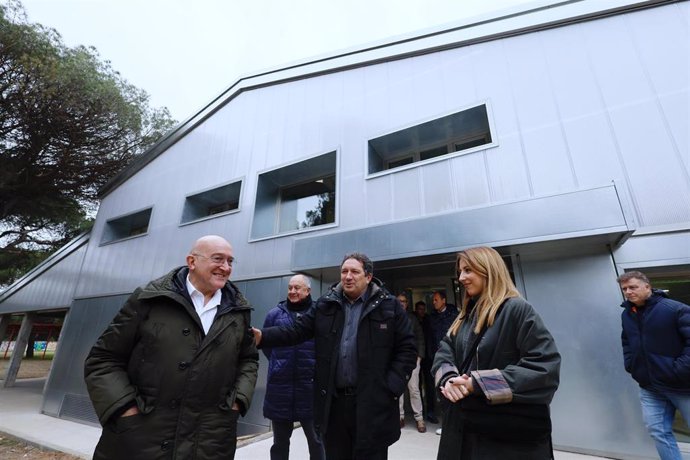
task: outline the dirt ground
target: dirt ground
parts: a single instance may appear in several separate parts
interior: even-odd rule
[[[25,443],[0,433],[0,459],[5,460],[77,460],[78,457],[63,453],[47,450],[31,445]],[[18,374],[18,379],[46,377],[48,374],[53,360],[47,359],[34,358],[32,359],[23,359]],[[1,359],[2,355],[0,355],[0,375],[4,375],[6,369],[9,364],[9,359]]]
[[[79,458],[68,454],[54,451],[46,450],[39,448],[0,434],[0,459],[7,460],[79,460]]]
[[[52,359],[41,359],[39,357],[29,359],[25,358],[21,362],[17,378],[19,379],[30,378],[47,377],[52,363]],[[4,376],[5,371],[9,363],[9,357],[6,359],[2,359],[2,354],[0,354],[0,376]],[[3,460],[5,458],[0,456]]]

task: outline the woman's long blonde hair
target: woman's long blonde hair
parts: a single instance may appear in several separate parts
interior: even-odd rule
[[[490,326],[494,323],[497,312],[502,303],[508,298],[521,296],[511,278],[508,270],[500,254],[491,247],[476,247],[461,251],[457,254],[456,267],[458,278],[460,272],[459,267],[460,261],[464,262],[476,273],[485,279],[485,287],[476,300],[474,310],[477,320],[474,332],[478,334],[486,325]],[[450,336],[456,334],[462,324],[468,317],[468,305],[471,299],[465,291],[463,297],[461,311],[449,329]]]

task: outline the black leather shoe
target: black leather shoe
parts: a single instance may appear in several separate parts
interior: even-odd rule
[[[426,420],[427,421],[430,423],[437,424],[439,423],[439,420],[433,415],[427,415]]]

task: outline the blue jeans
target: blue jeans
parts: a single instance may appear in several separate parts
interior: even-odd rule
[[[676,409],[680,412],[686,423],[690,424],[690,395],[667,392],[654,391],[640,388],[640,398],[644,422],[649,433],[655,442],[657,451],[661,460],[682,460],[681,456],[672,428]]]

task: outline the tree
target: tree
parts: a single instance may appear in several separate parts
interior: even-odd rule
[[[11,282],[44,257],[90,226],[89,218],[97,207],[97,191],[135,157],[154,144],[157,139],[174,125],[167,108],[151,109],[147,92],[132,86],[112,68],[109,61],[102,61],[95,48],[80,46],[70,48],[64,45],[58,32],[39,24],[29,23],[20,0],[0,0],[0,285]]]

